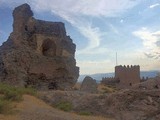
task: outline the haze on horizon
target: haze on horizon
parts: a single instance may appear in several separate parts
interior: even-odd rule
[[[160,70],[160,15],[159,17],[160,9],[160,0],[111,0],[113,1],[107,0],[65,0],[65,2],[62,0],[10,0],[0,0],[0,44],[7,40],[8,36],[12,31],[12,24],[13,20],[12,16],[12,12],[15,7],[20,5],[24,3],[28,3],[31,7],[34,13],[35,18],[42,19],[48,21],[60,21],[65,23],[67,33],[73,40],[77,47],[76,52],[76,58],[77,64],[80,68],[80,74],[87,74],[102,73],[113,72],[116,62],[116,58],[115,54],[118,53],[118,64],[123,65],[140,65],[141,69],[146,71],[151,70]]]

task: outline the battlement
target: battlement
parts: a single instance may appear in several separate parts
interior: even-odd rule
[[[115,67],[115,68],[119,68],[124,69],[129,68],[133,69],[131,68],[138,68],[139,70],[140,66],[138,65],[126,65],[128,66],[124,65],[125,66],[120,65]]]
[[[103,76],[102,81],[104,80],[111,81],[116,79],[113,77],[104,77]]]

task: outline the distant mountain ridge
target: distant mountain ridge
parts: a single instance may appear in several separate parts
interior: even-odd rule
[[[86,77],[84,76],[89,76],[98,81],[101,81],[103,77],[114,77],[114,73],[96,73],[98,74],[93,74],[89,75],[85,74],[86,75],[80,75],[78,79],[79,82],[84,81],[82,80]],[[140,74],[141,78],[143,77],[147,78],[145,77],[151,78],[156,76],[159,71],[158,70],[154,70],[152,71],[141,71]]]

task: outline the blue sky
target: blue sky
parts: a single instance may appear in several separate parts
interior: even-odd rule
[[[76,52],[76,58],[77,64],[80,68],[80,74],[88,74],[101,73],[114,72],[116,53],[117,51],[118,57],[118,65],[140,65],[142,70],[160,70],[160,4],[160,0],[0,0],[0,44],[7,40],[7,38],[12,30],[12,10],[17,6],[24,3],[28,3],[31,7],[34,13],[34,17],[38,19],[42,19],[48,21],[59,21],[64,22],[66,27],[67,33],[73,40],[77,47]]]

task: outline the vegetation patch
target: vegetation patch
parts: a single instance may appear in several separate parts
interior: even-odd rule
[[[88,111],[81,111],[80,110],[79,115],[89,116],[93,114],[92,113]]]
[[[119,91],[115,86],[107,85],[99,84],[98,87],[98,91],[101,93],[111,93]]]
[[[36,95],[36,90],[32,88],[28,88],[16,87],[9,85],[1,83],[0,84],[0,114],[6,114],[11,113],[13,106],[12,108],[12,103],[13,101],[16,102],[14,101],[18,102],[22,100],[23,100],[22,97],[23,94]]]
[[[22,94],[21,94],[16,90],[13,91],[9,90],[4,94],[4,99],[8,100],[9,101],[21,101],[22,99]]]
[[[104,88],[103,89],[103,93],[110,93],[115,92],[115,89],[110,87],[106,87]]]
[[[57,108],[64,111],[68,112],[72,110],[73,108],[73,106],[71,102],[65,101],[60,101],[62,102],[58,102],[55,106]]]
[[[17,89],[19,93],[23,95],[24,94],[32,95],[33,96],[37,96],[37,92],[36,89],[35,89],[31,87],[26,88],[22,87],[21,87]]]
[[[12,111],[12,106],[10,101],[5,100],[1,98],[0,101],[0,114],[10,114]]]

